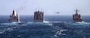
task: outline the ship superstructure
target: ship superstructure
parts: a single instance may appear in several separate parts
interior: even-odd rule
[[[13,12],[10,16],[9,21],[10,22],[20,22],[20,20],[19,16],[14,9]]]
[[[35,11],[34,14],[34,21],[37,22],[43,22],[44,12],[40,11]]]
[[[76,9],[75,12],[76,12],[73,16],[74,23],[75,22],[82,22],[82,19],[80,14],[78,14],[78,9]]]

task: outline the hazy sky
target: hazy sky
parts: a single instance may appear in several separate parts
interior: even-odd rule
[[[0,0],[0,15],[10,15],[12,12],[12,10],[16,10],[19,15],[33,15],[34,11],[41,10],[39,11],[43,11],[45,15],[57,15],[56,11],[57,12],[60,12],[60,15],[71,15],[75,13],[75,11],[74,11],[76,8],[79,9],[79,13],[82,15],[90,15],[90,0]]]

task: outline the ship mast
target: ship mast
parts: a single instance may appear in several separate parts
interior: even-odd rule
[[[78,9],[75,10],[76,14],[78,14]]]

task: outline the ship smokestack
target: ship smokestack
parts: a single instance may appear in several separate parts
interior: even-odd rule
[[[13,12],[10,16],[9,21],[10,22],[20,22],[20,20],[19,16],[14,9]]]
[[[40,11],[35,11],[34,14],[34,21],[37,22],[43,22],[44,12]]]
[[[75,22],[82,22],[82,19],[80,14],[78,14],[78,9],[76,9],[75,12],[76,12],[73,16],[74,23]]]

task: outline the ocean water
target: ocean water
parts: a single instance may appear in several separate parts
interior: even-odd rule
[[[0,16],[0,38],[90,38],[90,16],[82,16],[83,22],[80,22],[74,23],[72,19],[72,16],[44,16],[44,22],[34,22],[33,17],[34,16],[23,16],[19,17],[21,18],[21,22],[23,23],[10,23],[8,22],[9,16]]]

